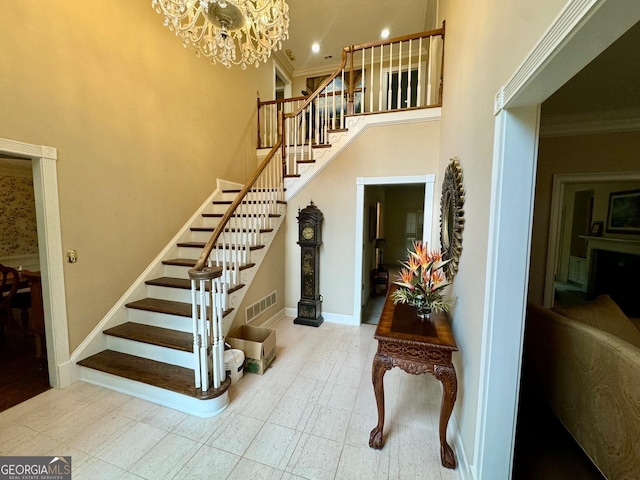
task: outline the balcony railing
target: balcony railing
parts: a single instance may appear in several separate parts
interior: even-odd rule
[[[338,69],[326,78],[316,91],[307,96],[262,102],[258,100],[258,148],[270,148],[277,140],[278,112],[285,113],[283,148],[286,152],[284,157],[288,162],[312,159],[312,147],[327,144],[329,132],[345,128],[345,119],[350,115],[371,114],[410,109],[441,106],[444,47],[444,23],[442,28],[387,40],[346,47],[342,51],[342,62]],[[291,169],[287,169],[287,174],[295,174]]]

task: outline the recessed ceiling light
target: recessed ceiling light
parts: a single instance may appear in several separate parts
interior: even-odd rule
[[[381,38],[388,38],[389,34],[390,34],[389,29],[386,28],[382,30],[380,36],[381,34]]]
[[[320,50],[320,45],[318,43],[314,43],[311,48],[314,53],[318,53]]]

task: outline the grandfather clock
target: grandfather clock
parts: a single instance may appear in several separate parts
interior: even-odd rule
[[[318,327],[323,321],[321,310],[322,299],[319,293],[319,248],[322,243],[322,230],[323,214],[312,202],[298,213],[299,239],[297,243],[301,246],[301,298],[298,303],[297,316],[293,323]]]

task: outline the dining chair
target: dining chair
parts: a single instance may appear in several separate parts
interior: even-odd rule
[[[13,329],[14,319],[12,309],[12,300],[16,293],[19,287],[19,274],[16,269],[0,264],[0,293],[1,297],[0,306],[0,333],[4,337],[4,341],[9,341],[11,346],[15,346],[15,337]]]

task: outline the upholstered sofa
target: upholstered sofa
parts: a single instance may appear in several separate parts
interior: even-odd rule
[[[594,301],[566,308],[556,307],[552,310],[532,305],[528,306],[525,340],[525,373],[554,413],[602,473],[610,480],[640,479],[640,320],[628,318],[608,296],[600,296]]]

